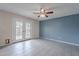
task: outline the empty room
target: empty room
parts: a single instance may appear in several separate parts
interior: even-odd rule
[[[79,56],[79,3],[0,3],[0,56]]]

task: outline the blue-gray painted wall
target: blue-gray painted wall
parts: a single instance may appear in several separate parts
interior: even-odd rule
[[[79,14],[75,14],[77,15],[72,15],[58,18],[46,20],[44,21],[40,21],[40,38],[44,38],[43,39],[47,38],[51,39],[62,40],[62,41],[74,43],[79,44]]]

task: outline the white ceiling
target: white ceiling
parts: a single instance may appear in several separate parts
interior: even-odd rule
[[[79,4],[77,3],[15,3],[17,4],[13,3],[6,3],[2,4],[1,2],[0,7],[0,9],[6,11],[18,14],[24,16],[29,17],[33,19],[41,21],[41,20],[45,20],[53,18],[57,18],[60,17],[74,14],[78,14],[79,12]],[[41,10],[39,9],[41,8],[51,8],[54,12],[54,14],[48,15],[48,18],[44,17],[45,18],[39,18],[37,17],[38,15],[32,13],[35,11]]]

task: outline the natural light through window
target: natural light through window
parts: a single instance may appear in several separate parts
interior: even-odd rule
[[[20,39],[24,40],[22,39],[27,39],[31,37],[30,32],[31,27],[29,22],[16,21],[16,40],[22,40]]]
[[[22,29],[23,31],[22,26],[23,28],[23,23],[18,21],[16,23],[16,40],[21,39],[22,39]]]
[[[30,38],[30,31],[31,27],[30,29],[30,23],[26,23],[26,31],[25,38]]]

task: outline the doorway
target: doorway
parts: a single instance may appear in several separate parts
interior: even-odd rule
[[[15,38],[16,36],[16,41],[26,40],[31,38],[31,26],[30,22],[22,21],[16,21],[16,25],[15,28],[16,26],[15,30],[16,28],[15,32],[16,30]]]
[[[12,29],[11,27],[12,33],[12,41],[10,42],[16,42],[30,39],[35,39],[39,38],[39,22],[34,20],[27,19],[23,18],[16,17],[12,19]]]

